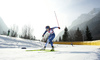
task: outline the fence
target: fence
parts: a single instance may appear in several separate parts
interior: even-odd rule
[[[100,40],[96,40],[94,41],[90,41],[78,42],[54,42],[54,44],[64,44],[71,45],[69,44],[78,45],[95,45],[100,46]]]

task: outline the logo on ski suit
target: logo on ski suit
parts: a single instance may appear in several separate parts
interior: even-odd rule
[[[54,33],[53,29],[50,29],[48,32],[48,33],[53,34]]]

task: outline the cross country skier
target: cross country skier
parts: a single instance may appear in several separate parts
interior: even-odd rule
[[[50,28],[50,26],[46,26],[46,30],[42,36],[43,38],[46,32],[50,33],[50,34],[44,47],[43,49],[44,51],[46,47],[49,42],[50,42],[50,43],[52,47],[51,51],[54,51],[54,48],[52,40],[55,38],[55,34],[53,30],[53,29],[57,28],[60,29],[60,27],[56,27]]]

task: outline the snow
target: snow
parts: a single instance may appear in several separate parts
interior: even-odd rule
[[[79,45],[70,46],[72,45],[66,45],[54,44],[56,52],[52,52],[36,51],[25,51],[28,50],[39,49],[43,47],[45,43],[37,41],[33,41],[16,38],[13,38],[5,36],[1,36],[0,34],[0,60],[100,60],[100,49],[99,49],[100,47],[99,46],[95,46]],[[51,49],[50,44],[49,46],[48,44],[47,49]],[[28,49],[21,49],[21,47],[25,47]]]

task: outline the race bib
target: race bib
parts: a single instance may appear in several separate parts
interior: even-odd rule
[[[53,30],[51,30],[49,31],[47,32],[51,34],[53,33]]]

